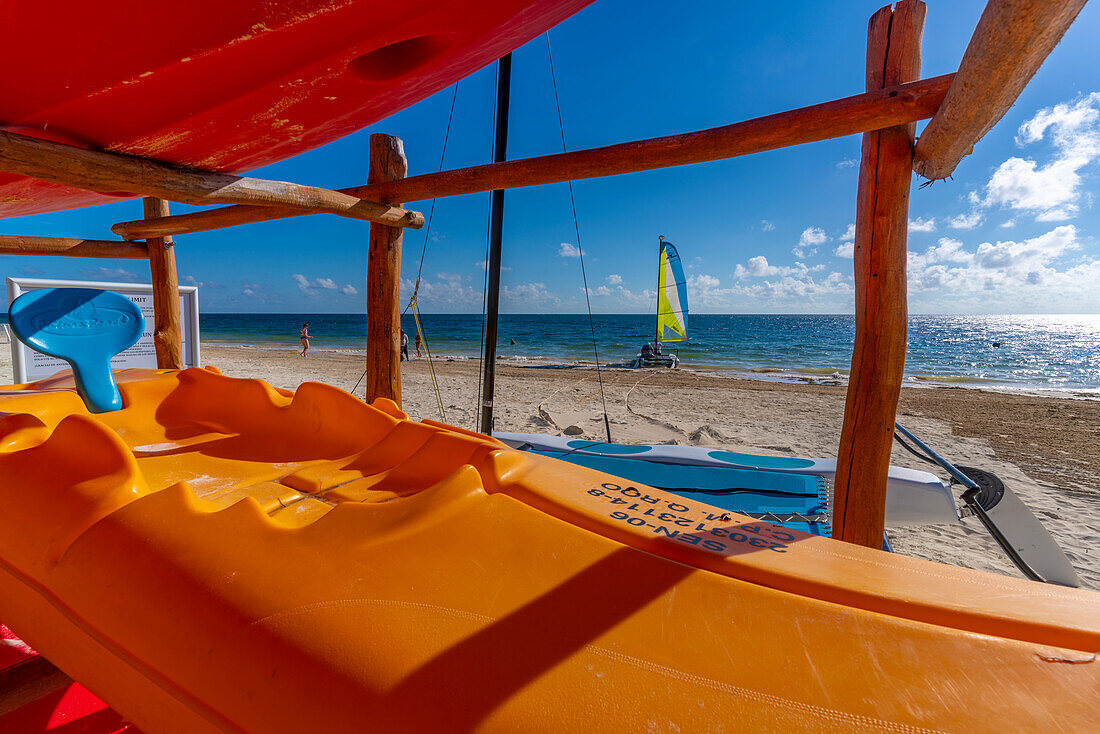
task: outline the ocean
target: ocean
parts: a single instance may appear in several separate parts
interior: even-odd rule
[[[905,373],[907,384],[946,384],[1025,392],[1055,392],[1100,399],[1100,315],[1027,315],[971,316],[915,315],[909,321],[909,350]],[[843,381],[849,369],[854,337],[854,317],[850,315],[691,315],[689,341],[665,346],[665,351],[677,353],[684,369],[786,381]],[[358,314],[209,314],[200,316],[202,341],[257,347],[297,349],[300,324],[308,319],[315,338],[312,349],[318,352],[362,351],[365,346],[365,316]],[[498,356],[504,364],[545,368],[591,366],[594,361],[589,323],[585,315],[505,314],[500,317]],[[420,319],[434,358],[479,360],[482,329],[481,315],[423,314]],[[593,319],[601,364],[629,361],[653,335],[653,315],[595,315]],[[412,344],[415,327],[411,313],[402,320]]]

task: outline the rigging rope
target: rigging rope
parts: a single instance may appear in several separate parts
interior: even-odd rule
[[[593,350],[596,364],[596,371],[599,384],[605,429],[608,443],[612,441],[603,382],[592,313],[580,232],[572,180],[568,182],[569,193],[576,234],[578,254],[581,269]],[[559,125],[563,153],[567,152],[565,133],[550,43],[548,31],[544,35],[548,55],[549,65]]]
[[[417,334],[420,338],[426,352],[429,373],[437,403],[438,410],[442,422],[446,423],[447,420],[435,374],[430,348],[422,329],[416,296],[414,295],[409,304],[413,311],[414,320]]]
[[[418,270],[413,293],[409,303],[405,308],[402,315],[413,305],[417,298],[432,223],[437,198],[433,198],[430,207],[426,224],[421,256],[418,266]],[[453,116],[459,83],[457,81],[453,88],[453,92],[439,165],[437,171],[442,172],[453,120]]]

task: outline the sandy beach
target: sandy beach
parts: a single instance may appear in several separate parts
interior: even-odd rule
[[[903,389],[899,412],[902,423],[955,463],[986,468],[1008,483],[1062,545],[1085,586],[1100,590],[1100,401],[1029,396],[963,388],[920,387]],[[624,370],[602,373],[613,439],[620,442],[689,444],[760,454],[818,457],[835,457],[843,412],[845,387],[836,385],[782,383],[699,374],[690,371]],[[604,433],[597,373],[593,370],[502,367],[497,371],[496,430],[559,433],[572,425],[581,429],[584,437],[602,441]],[[318,353],[300,357],[293,351],[203,344],[203,362],[236,377],[261,378],[279,387],[293,388],[305,381],[320,381],[351,391],[365,370],[363,355]],[[960,524],[890,529],[895,552],[1008,575],[1020,575],[974,518]],[[436,378],[446,423],[473,429],[478,385],[478,364],[470,361],[434,361]],[[426,360],[403,363],[404,409],[415,419],[441,419]],[[929,469],[896,445],[892,464]],[[354,392],[363,397],[362,384]]]

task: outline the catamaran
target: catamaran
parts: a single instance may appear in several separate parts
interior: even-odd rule
[[[648,367],[678,367],[680,360],[676,354],[663,354],[662,343],[687,341],[688,337],[687,327],[688,307],[686,280],[681,261],[675,246],[662,235],[659,240],[656,323],[655,341],[645,346],[630,365],[635,368]]]

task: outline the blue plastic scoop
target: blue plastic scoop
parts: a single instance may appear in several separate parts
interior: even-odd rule
[[[65,360],[72,367],[78,392],[91,412],[109,412],[122,408],[122,400],[110,366],[111,358],[136,343],[144,333],[145,319],[139,308],[129,299],[117,293],[95,289],[71,288],[55,288],[30,291],[20,296],[9,306],[9,317],[12,330],[21,341],[41,353]]]

